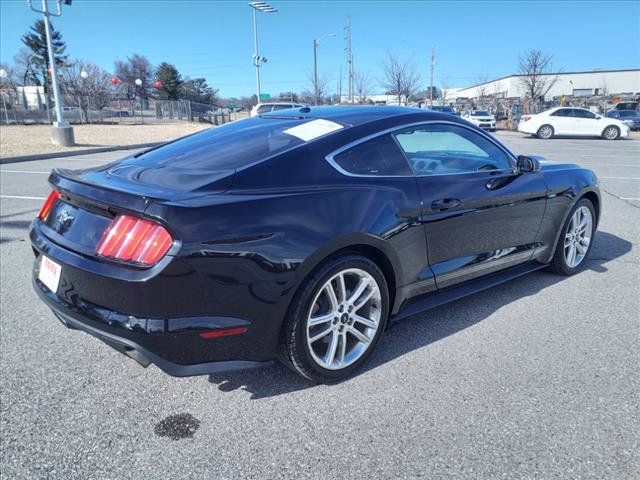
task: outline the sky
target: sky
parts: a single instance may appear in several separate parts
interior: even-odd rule
[[[373,93],[383,91],[378,80],[382,78],[381,64],[388,51],[415,64],[424,89],[429,85],[431,47],[435,45],[436,56],[434,82],[435,86],[462,87],[472,85],[482,78],[495,78],[517,72],[518,55],[533,47],[552,55],[554,69],[569,71],[640,68],[640,2],[601,1],[597,2],[522,1],[518,2],[330,1],[300,1],[268,0],[278,12],[258,15],[260,53],[269,60],[261,69],[262,91],[274,95],[286,91],[299,92],[312,87],[308,78],[313,64],[313,39],[333,32],[337,35],[323,39],[318,50],[318,71],[329,79],[329,91],[336,91],[341,66],[344,93],[346,89],[345,24],[351,15],[354,67],[372,77]],[[92,61],[111,73],[114,62],[136,53],[146,55],[155,66],[163,61],[174,64],[183,76],[204,77],[224,97],[250,95],[255,92],[255,69],[252,64],[253,46],[252,11],[246,1],[136,0],[73,0],[72,7],[63,6],[63,16],[53,19],[54,27],[62,33],[69,57]],[[20,38],[39,16],[28,8],[25,0],[0,0],[0,61],[10,64],[22,45]],[[33,0],[39,8],[42,0]]]

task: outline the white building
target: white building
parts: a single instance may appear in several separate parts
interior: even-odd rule
[[[562,95],[569,96],[584,96],[625,94],[640,95],[640,69],[630,69],[626,70],[597,70],[585,72],[564,72],[544,74],[550,81],[556,81],[545,96],[545,100],[551,100]],[[525,91],[521,79],[522,75],[512,75],[457,90],[451,97],[452,101],[456,98],[477,98],[483,96],[496,96],[502,98],[525,97]]]

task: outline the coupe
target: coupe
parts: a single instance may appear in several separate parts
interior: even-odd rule
[[[36,292],[66,326],[89,333],[145,366],[152,363],[171,375],[186,376],[265,365],[277,359],[313,382],[333,382],[351,375],[366,362],[390,322],[415,315],[425,310],[545,267],[568,276],[583,268],[592,245],[602,206],[595,173],[573,164],[547,163],[536,157],[517,156],[491,135],[465,121],[448,114],[406,108],[365,106],[361,107],[307,107],[274,112],[206,130],[104,166],[76,171],[55,169],[48,178],[53,189],[29,231],[35,258],[32,281]]]

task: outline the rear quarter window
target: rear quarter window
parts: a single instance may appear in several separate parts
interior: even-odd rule
[[[394,139],[389,135],[384,135],[367,141],[350,148],[334,156],[333,161],[343,170],[351,174],[359,175],[378,176],[401,176],[414,175],[405,157],[397,145]]]

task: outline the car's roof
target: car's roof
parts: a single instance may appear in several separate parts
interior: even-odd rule
[[[267,113],[260,115],[265,118],[271,118],[276,117],[280,118],[287,117],[303,119],[319,119],[332,120],[339,123],[355,126],[386,118],[410,115],[415,115],[421,117],[420,120],[441,120],[445,118],[449,120],[451,115],[442,113],[435,111],[409,107],[355,105],[357,106],[336,106],[306,107],[283,110]]]

